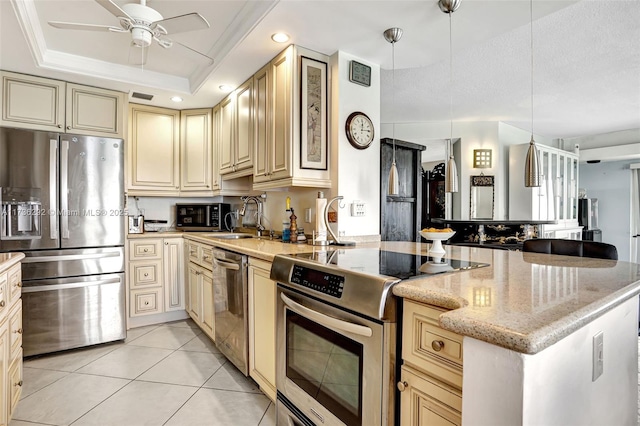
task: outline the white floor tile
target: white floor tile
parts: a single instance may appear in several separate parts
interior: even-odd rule
[[[99,345],[87,348],[63,352],[57,354],[43,355],[45,356],[31,358],[25,361],[24,366],[32,368],[41,368],[45,369],[72,372],[90,363],[123,345],[122,343],[107,344]]]
[[[261,393],[256,383],[250,378],[245,377],[232,363],[226,362],[221,368],[216,371],[213,375],[202,387],[225,390],[242,391],[246,392]]]
[[[127,336],[124,342],[129,343],[147,333],[159,327],[158,325],[149,325],[151,326],[147,326],[132,328],[128,330],[127,331]]]
[[[258,426],[275,426],[276,424],[276,413],[275,406],[273,402],[271,402],[266,412],[260,422]]]
[[[130,345],[120,347],[95,361],[76,371],[80,373],[90,374],[130,379],[134,379],[171,354],[174,350]]]
[[[213,341],[205,334],[201,333],[178,349],[184,351],[204,352],[209,353],[214,353],[219,354],[220,352]]]
[[[193,320],[189,318],[189,319],[174,321],[163,324],[162,326],[177,327],[185,327],[195,329],[199,329],[199,327]]]
[[[23,370],[23,383],[21,397],[23,399],[37,391],[53,383],[69,374],[68,372],[64,372],[51,370],[39,369],[24,367]]]
[[[164,425],[169,426],[199,426],[203,425],[212,426],[256,426],[264,416],[270,402],[266,396],[259,394],[236,392],[202,388]]]
[[[176,351],[143,374],[137,379],[139,380],[190,386],[202,386],[221,366],[224,362],[224,356],[197,352]]]
[[[156,383],[134,381],[129,384],[78,420],[72,426],[84,426],[93,425],[98,426],[147,425],[152,426],[164,424],[199,388]]]
[[[9,422],[9,426],[25,426],[44,425],[48,425],[45,423],[28,422],[24,421],[18,420],[13,419]]]
[[[132,341],[129,345],[131,345],[169,349],[177,349],[185,344],[201,333],[201,331],[189,328],[190,327],[171,327],[161,326]]]
[[[19,401],[14,418],[18,420],[40,422],[55,425],[67,425],[74,421],[108,397],[127,384],[128,380],[72,373],[46,387]]]

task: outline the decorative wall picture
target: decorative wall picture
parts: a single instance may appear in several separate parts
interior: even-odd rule
[[[327,164],[327,64],[304,56],[301,59],[301,109],[300,113],[301,121],[301,168],[327,170]]]

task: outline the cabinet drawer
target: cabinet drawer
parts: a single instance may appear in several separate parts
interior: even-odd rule
[[[199,263],[201,259],[201,257],[200,244],[197,243],[192,241],[188,241],[187,244],[188,260],[192,262]]]
[[[23,363],[22,350],[21,347],[18,355],[10,366],[8,372],[9,385],[10,389],[8,390],[9,402],[9,419],[13,416],[16,407],[20,399],[23,383]]]
[[[401,374],[401,381],[404,385],[404,390],[400,393],[402,424],[438,426],[444,426],[461,425],[462,396],[460,392],[440,382],[411,369],[403,366]]]
[[[438,318],[445,310],[413,302],[405,301],[403,317],[403,333],[402,356],[405,361],[430,375],[443,380],[461,389],[462,383],[462,365],[463,361],[462,336],[439,327]]]
[[[22,327],[22,302],[20,299],[12,309],[9,315],[10,348],[10,359],[11,361],[21,354],[23,328]]]
[[[163,305],[162,294],[162,288],[152,288],[154,289],[136,290],[130,291],[131,297],[130,304],[131,302],[130,313],[131,317],[153,314],[161,313]]]
[[[7,287],[10,305],[21,296],[21,289],[22,285],[21,276],[21,264],[18,263],[12,267],[8,270],[8,287]]]
[[[211,246],[205,245],[201,245],[200,249],[201,247],[200,265],[209,270],[213,270],[213,247]]]
[[[130,251],[129,255],[131,260],[154,259],[160,259],[162,254],[162,240],[158,239],[151,240],[142,240],[130,241],[129,244]]]
[[[0,313],[4,312],[9,309],[9,304],[8,281],[8,272],[4,272],[0,274]]]
[[[130,262],[130,274],[131,280],[130,285],[131,289],[142,287],[157,286],[161,285],[162,269],[162,260],[155,260],[157,261],[137,262]]]

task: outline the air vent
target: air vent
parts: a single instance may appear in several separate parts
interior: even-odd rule
[[[145,94],[143,93],[133,92],[131,96],[132,98],[136,98],[145,100],[150,101],[153,99],[153,95]]]

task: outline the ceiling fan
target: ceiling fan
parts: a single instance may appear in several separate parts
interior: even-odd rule
[[[94,0],[120,20],[120,27],[114,26],[48,21],[49,25],[61,29],[85,30],[94,31],[106,31],[120,33],[131,32],[132,39],[129,57],[129,62],[136,65],[146,64],[148,49],[154,39],[162,48],[170,48],[174,45],[178,45],[195,54],[196,57],[211,64],[215,61],[210,57],[166,36],[170,34],[210,28],[209,22],[202,16],[195,12],[168,18],[164,18],[160,13],[146,5],[146,0],[140,0],[140,3],[127,3],[121,7],[110,0]]]

